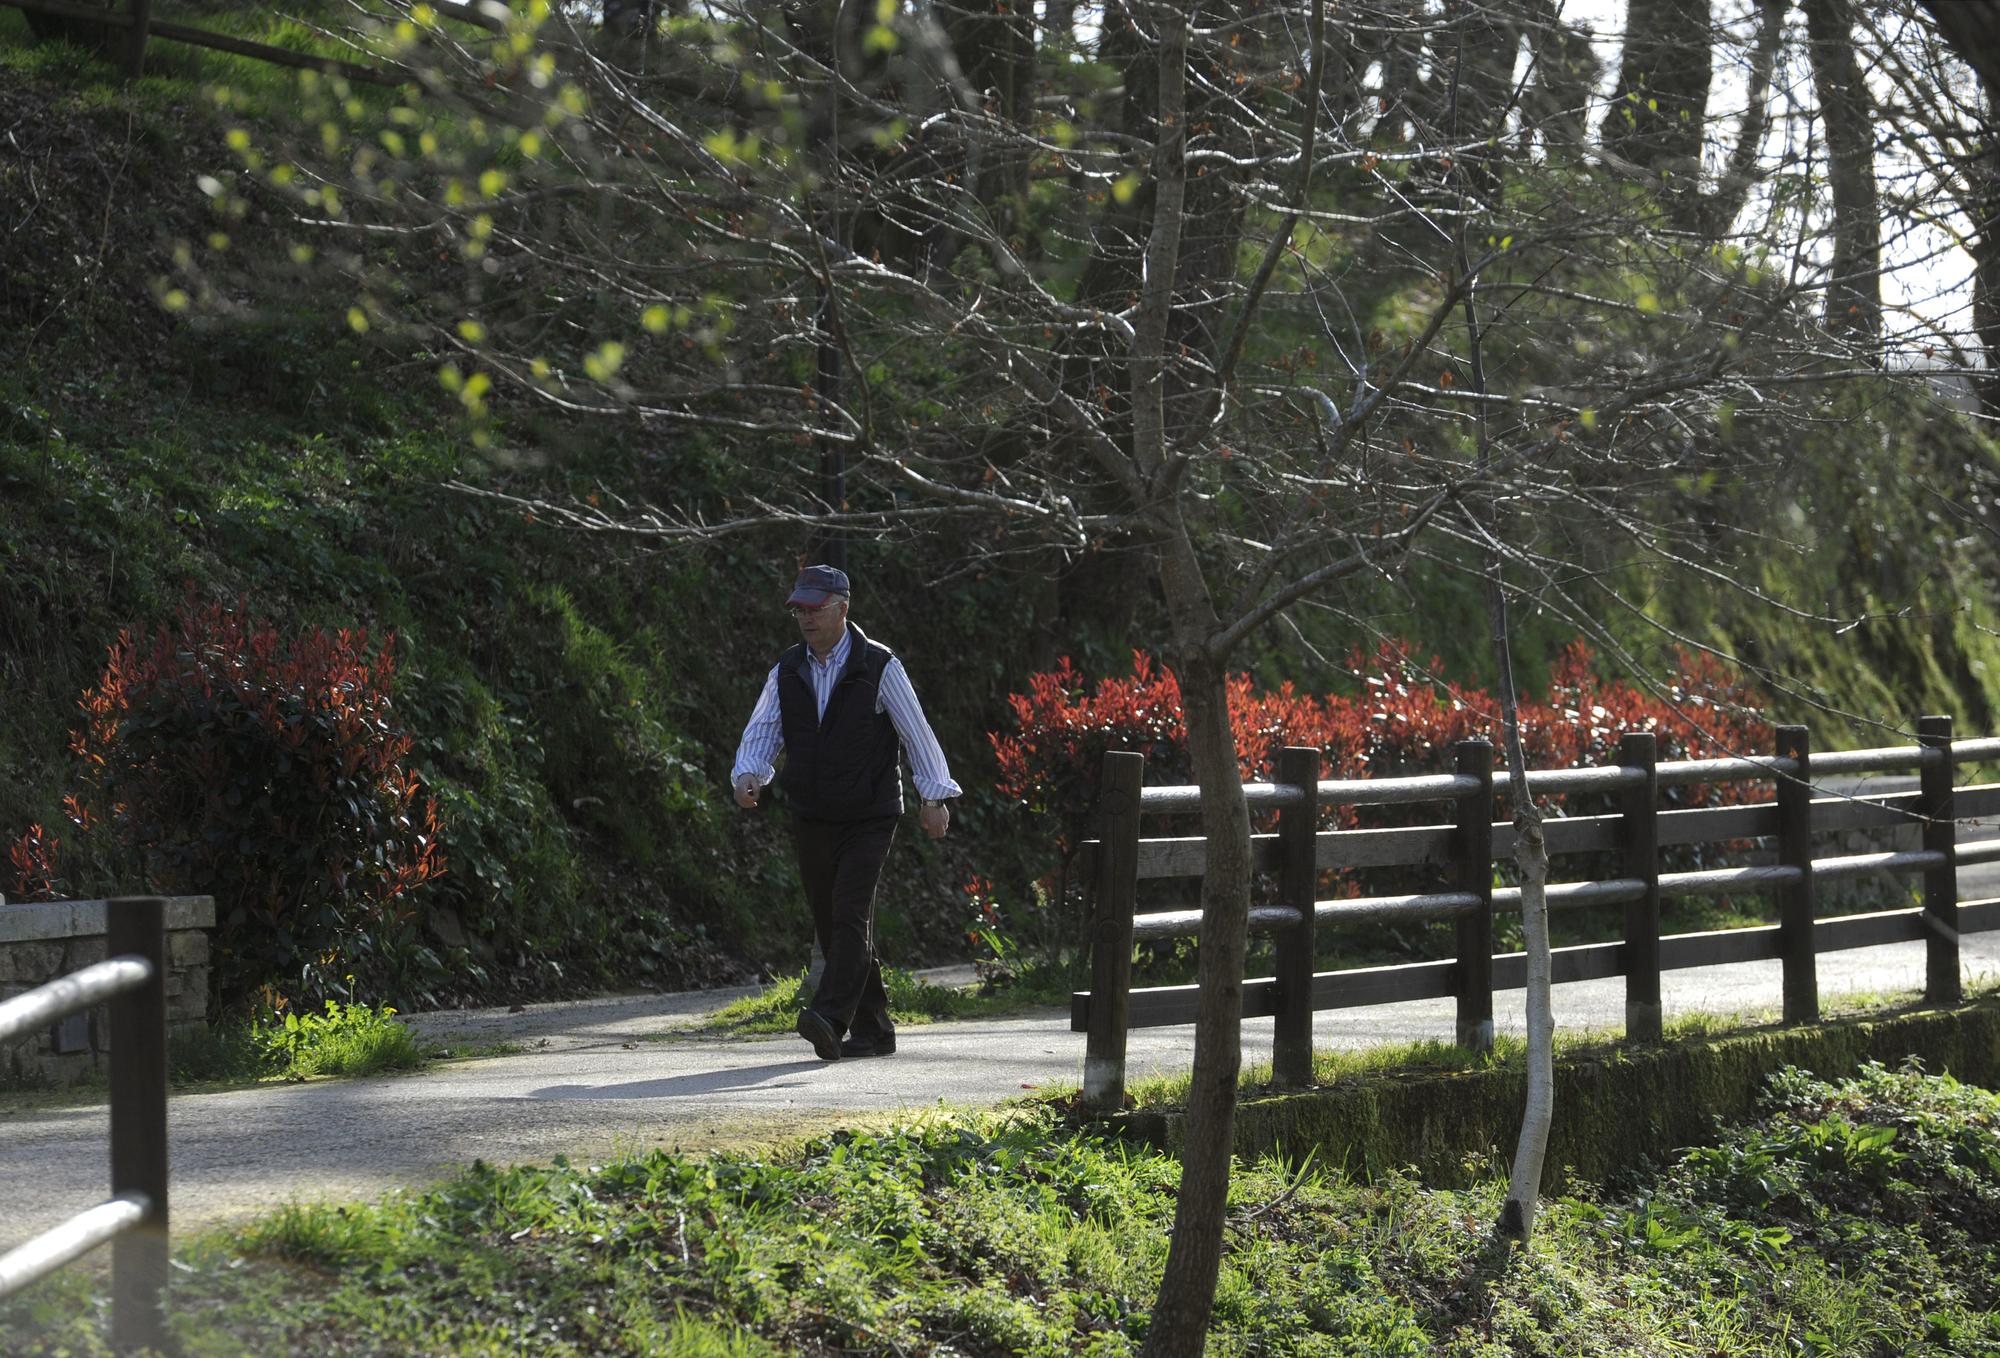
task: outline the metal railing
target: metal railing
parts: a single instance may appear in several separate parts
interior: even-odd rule
[[[1615,877],[1548,883],[1549,909],[1616,904],[1626,907],[1623,940],[1554,949],[1554,981],[1624,976],[1628,1039],[1659,1040],[1662,971],[1759,959],[1781,960],[1785,1021],[1805,1023],[1818,1017],[1816,954],[1903,940],[1926,943],[1926,998],[1943,1003],[1960,998],[1960,934],[2000,928],[2000,900],[1960,905],[1956,867],[2000,859],[2000,839],[1958,842],[1955,821],[2000,814],[2000,785],[1955,787],[1955,766],[2000,759],[2000,739],[1953,740],[1950,717],[1925,717],[1915,746],[1812,754],[1805,727],[1779,727],[1773,756],[1658,762],[1652,733],[1625,735],[1613,766],[1528,772],[1533,795],[1609,794],[1619,809],[1613,814],[1550,818],[1544,825],[1548,854],[1609,853],[1620,861]],[[1495,911],[1520,910],[1520,889],[1493,886],[1492,864],[1514,852],[1514,826],[1491,821],[1496,789],[1491,745],[1469,740],[1457,748],[1454,774],[1372,780],[1321,780],[1317,749],[1285,749],[1272,782],[1244,787],[1250,808],[1277,811],[1276,832],[1252,836],[1252,869],[1276,876],[1276,901],[1250,910],[1249,931],[1276,936],[1275,976],[1241,980],[1242,1015],[1275,1017],[1273,1076],[1281,1084],[1310,1084],[1313,1012],[1423,998],[1456,998],[1458,1042],[1477,1048],[1492,1043],[1493,991],[1525,985],[1525,956],[1493,953]],[[1197,986],[1131,987],[1134,942],[1199,936],[1200,909],[1137,910],[1140,882],[1202,877],[1209,853],[1205,839],[1141,837],[1142,816],[1193,812],[1201,801],[1194,787],[1144,787],[1140,755],[1107,753],[1092,854],[1091,989],[1072,996],[1072,1028],[1087,1034],[1083,1100],[1096,1110],[1122,1105],[1128,1029],[1192,1023],[1200,1006]],[[1318,928],[1454,920],[1455,959],[1316,973]],[[1662,937],[1662,896],[1773,894],[1779,906],[1776,925]],[[1815,884],[1877,873],[1909,874],[1922,879],[1922,906],[1818,919]],[[1322,872],[1387,867],[1440,869],[1450,886],[1405,895],[1316,899]],[[1755,839],[1776,844],[1776,864],[1678,872],[1661,872],[1662,848]],[[1321,831],[1323,807],[1444,803],[1438,824]],[[1815,858],[1813,834],[1920,826],[1921,849]],[[1660,788],[1738,782],[1773,785],[1773,801],[1707,808],[1661,809]],[[1816,778],[1915,770],[1919,790],[1885,795],[1814,797]]]
[[[104,1003],[109,1014],[111,1198],[0,1256],[0,1298],[5,1298],[109,1241],[113,1247],[112,1345],[118,1353],[164,1348],[168,1245],[168,1171],[164,897],[128,897],[107,901],[107,958],[0,1004],[0,1044],[15,1041],[57,1021]]]

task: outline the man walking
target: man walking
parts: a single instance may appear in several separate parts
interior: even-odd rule
[[[815,993],[796,1026],[822,1060],[893,1055],[895,1036],[873,937],[874,892],[903,807],[900,753],[907,751],[921,803],[919,823],[932,839],[944,836],[950,821],[949,800],[960,794],[899,658],[849,623],[850,580],[840,569],[818,564],[801,570],[786,604],[803,637],[772,666],[744,731],[731,775],[737,805],[755,809],[781,746],[786,753],[782,786],[793,812],[796,857],[825,966]]]

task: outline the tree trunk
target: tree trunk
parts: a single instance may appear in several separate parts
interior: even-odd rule
[[[1533,78],[1524,98],[1525,122],[1532,126],[1548,145],[1578,148],[1585,142],[1587,114],[1600,66],[1587,35],[1563,20],[1561,8],[1552,0],[1528,0],[1524,7],[1528,38],[1534,62]]]
[[[1046,0],[1043,9],[1043,27],[1048,40],[1066,45],[1075,42],[1075,28],[1076,6],[1075,0]]]
[[[1546,891],[1548,858],[1540,813],[1529,792],[1511,650],[1511,636],[1501,539],[1496,530],[1478,524],[1474,523],[1488,543],[1485,572],[1492,646],[1502,705],[1503,739],[1516,832],[1516,860],[1520,871],[1527,970],[1528,1083],[1526,1100],[1507,1199],[1494,1229],[1499,1236],[1526,1243],[1531,1235],[1553,1107],[1553,1023]],[[1463,302],[1472,390],[1483,396],[1488,392],[1483,329],[1477,295],[1467,290]],[[1494,463],[1491,429],[1483,404],[1474,414],[1476,473],[1486,475]],[[1456,237],[1456,267],[1461,276],[1471,275],[1468,232],[1477,228],[1470,211],[1460,212]],[[1462,168],[1458,171],[1461,207],[1469,207]]]
[[[1991,419],[2000,420],[2000,146],[1988,144],[1974,170],[1981,178],[1980,211],[1971,245],[1975,266],[1973,305],[1973,327],[1985,357],[1985,370],[1977,375],[1975,383],[1982,412]]]
[[[1219,1270],[1233,1151],[1233,1120],[1241,1058],[1240,1029],[1250,878],[1250,826],[1227,708],[1223,666],[1199,653],[1177,658],[1189,748],[1202,794],[1202,830],[1209,848],[1201,892],[1202,921],[1198,961],[1199,1003],[1192,1077],[1187,1104],[1187,1129],[1171,1246],[1143,1352],[1144,1358],[1199,1358],[1203,1351]]]
[[[1989,91],[2000,87],[2000,3],[1991,0],[1918,0],[1947,42],[1981,77]]]
[[[1875,152],[1871,102],[1856,57],[1852,0],[1803,0],[1816,94],[1824,123],[1833,211],[1833,257],[1825,304],[1825,326],[1833,333],[1845,335],[1879,355],[1883,325],[1880,279],[1881,223],[1874,164]]]
[[[1452,71],[1452,79],[1442,93],[1444,102],[1435,121],[1453,141],[1468,140],[1490,130],[1497,132],[1505,112],[1515,102],[1515,73],[1523,27],[1513,7],[1482,4],[1453,5],[1446,11],[1455,21],[1438,29],[1431,40],[1433,69]]]
[[[1696,194],[1713,61],[1710,0],[1629,0],[1620,73],[1599,134],[1603,148],[1642,168],[1659,173],[1674,196],[1692,198]]]
[[[1728,236],[1760,175],[1763,142],[1769,125],[1770,89],[1791,0],[1756,0],[1760,25],[1748,72],[1745,113],[1719,185],[1703,204],[1702,232],[1712,240]]]
[[[1546,894],[1548,860],[1541,813],[1529,792],[1511,655],[1509,613],[1500,561],[1496,555],[1488,561],[1487,584],[1493,648],[1499,680],[1511,803],[1515,807],[1516,861],[1520,873],[1527,974],[1526,1001],[1528,1061],[1526,1101],[1507,1194],[1495,1232],[1525,1245],[1531,1239],[1554,1103],[1551,965]]]
[[[1143,1354],[1148,1358],[1198,1358],[1203,1350],[1219,1269],[1233,1142],[1233,1117],[1240,1060],[1241,995],[1249,900],[1249,823],[1228,713],[1222,661],[1206,644],[1218,630],[1215,611],[1179,500],[1169,499],[1152,511],[1159,536],[1159,576],[1170,617],[1190,755],[1202,794],[1202,829],[1208,841],[1198,958],[1199,1005],[1185,1144],[1173,1235]],[[1129,354],[1133,462],[1148,485],[1161,474],[1171,450],[1167,422],[1168,338],[1181,271],[1181,246],[1187,196],[1185,96],[1190,19],[1185,11],[1163,6],[1156,14],[1160,28],[1152,213]]]
[[[942,3],[935,7],[965,77],[982,101],[984,112],[1009,128],[1032,125],[1037,61],[1033,15],[1028,4]],[[1028,199],[1032,153],[1024,146],[997,139],[982,149],[973,163],[972,191],[998,233],[1022,258],[1036,258],[1040,252]]]
[[[1234,290],[1244,231],[1244,196],[1235,176],[1213,172],[1198,178],[1182,176],[1175,189],[1174,292],[1179,301],[1165,316],[1161,353],[1189,352],[1180,375],[1163,366],[1161,376],[1168,411],[1184,419],[1209,391],[1184,379],[1188,368],[1211,373],[1219,359],[1218,323]],[[1122,131],[1141,142],[1167,137],[1167,129],[1156,125],[1169,66],[1176,72],[1181,125],[1227,126],[1235,125],[1236,87],[1213,68],[1210,53],[1191,53],[1183,40],[1178,58],[1168,60],[1163,24],[1173,11],[1132,0],[1114,0],[1104,7],[1097,58],[1125,75],[1119,122]],[[1156,171],[1128,195],[1108,194],[1090,229],[1091,250],[1076,283],[1077,304],[1123,313],[1154,274],[1146,258],[1157,229],[1163,180]],[[1064,568],[1061,583],[1064,626],[1075,632],[1122,624],[1153,603],[1142,558],[1129,552],[1084,554]],[[1134,383],[1126,354],[1105,338],[1085,332],[1059,340],[1061,382],[1082,401],[1107,412],[1106,426],[1122,438]],[[1229,12],[1211,2],[1199,11],[1206,22],[1221,25]],[[1135,446],[1134,455],[1142,469],[1153,454]],[[1130,508],[1092,503],[1093,511]]]

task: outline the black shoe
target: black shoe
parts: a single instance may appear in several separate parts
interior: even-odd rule
[[[808,1007],[800,1015],[796,1024],[796,1031],[811,1044],[816,1055],[824,1061],[838,1061],[842,1054],[842,1044],[838,1034],[829,1021]]]
[[[841,1042],[839,1050],[842,1058],[888,1057],[896,1052],[896,1040],[893,1033],[874,1036],[851,1036]]]

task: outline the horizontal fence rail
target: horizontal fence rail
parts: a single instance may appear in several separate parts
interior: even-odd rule
[[[151,973],[150,965],[137,957],[120,957],[90,965],[0,1004],[0,1044],[9,1042],[145,984]]]
[[[1616,877],[1548,883],[1549,909],[1625,905],[1625,939],[1554,950],[1555,981],[1626,977],[1628,1039],[1658,1040],[1660,972],[1727,962],[1776,959],[1784,963],[1786,1021],[1817,1017],[1816,954],[1901,941],[1926,942],[1926,997],[1943,1002],[1959,998],[1959,935],[2000,927],[2000,902],[1958,903],[1956,867],[2000,860],[2000,838],[1957,843],[1955,822],[2000,815],[2000,782],[1954,787],[1958,767],[2000,760],[2000,737],[1953,742],[1949,717],[1925,717],[1917,745],[1813,754],[1804,727],[1782,727],[1774,754],[1656,763],[1651,733],[1626,735],[1616,765],[1528,772],[1534,796],[1609,796],[1618,812],[1546,819],[1543,832],[1553,868],[1577,853],[1618,854],[1626,870]],[[1252,871],[1278,876],[1277,902],[1251,908],[1249,930],[1277,937],[1280,975],[1242,982],[1243,1016],[1278,1018],[1273,1070],[1279,1083],[1309,1082],[1311,1012],[1423,998],[1457,997],[1461,1044],[1491,1045],[1492,991],[1525,986],[1525,956],[1492,953],[1493,917],[1522,908],[1520,888],[1492,886],[1492,863],[1514,855],[1514,827],[1491,819],[1495,789],[1490,744],[1461,743],[1454,773],[1374,780],[1320,780],[1317,750],[1287,749],[1274,782],[1243,788],[1251,810],[1278,813],[1275,832],[1251,836]],[[1145,787],[1139,755],[1106,755],[1097,836],[1085,843],[1084,879],[1092,884],[1092,989],[1072,997],[1072,1028],[1086,1032],[1085,1101],[1100,1110],[1121,1104],[1127,1029],[1194,1022],[1199,998],[1196,986],[1130,988],[1131,949],[1138,942],[1198,937],[1203,917],[1199,907],[1137,910],[1138,883],[1200,879],[1207,865],[1207,843],[1199,837],[1141,837],[1143,817],[1198,811],[1200,790],[1184,786]],[[1318,973],[1310,967],[1318,929],[1456,920],[1459,954],[1449,960]],[[1781,908],[1777,925],[1662,937],[1657,920],[1663,897],[1775,895]],[[1822,920],[1813,914],[1817,884],[1877,875],[1922,877],[1923,906]],[[1457,888],[1385,896],[1314,899],[1320,872],[1385,867],[1436,869]],[[1318,829],[1324,807],[1441,804],[1451,823],[1372,829]],[[1660,850],[1697,845],[1737,846],[1758,839],[1777,844],[1776,863],[1662,872]],[[1922,848],[1814,857],[1811,835],[1918,827]],[[1660,789],[1734,783],[1767,784],[1774,800],[1720,807],[1661,809]],[[1885,773],[1916,774],[1917,791],[1814,796],[1826,778]]]
[[[0,1298],[7,1297],[107,1242],[113,1245],[112,1348],[118,1352],[163,1349],[169,1216],[166,1105],[165,899],[135,896],[106,902],[107,951],[112,956],[0,1004],[0,1042],[16,1041],[66,1017],[106,1004],[109,1018],[111,1197],[0,1256]]]
[[[152,1206],[144,1194],[122,1195],[76,1215],[0,1258],[0,1298],[11,1294],[66,1265],[123,1232],[141,1224]]]

